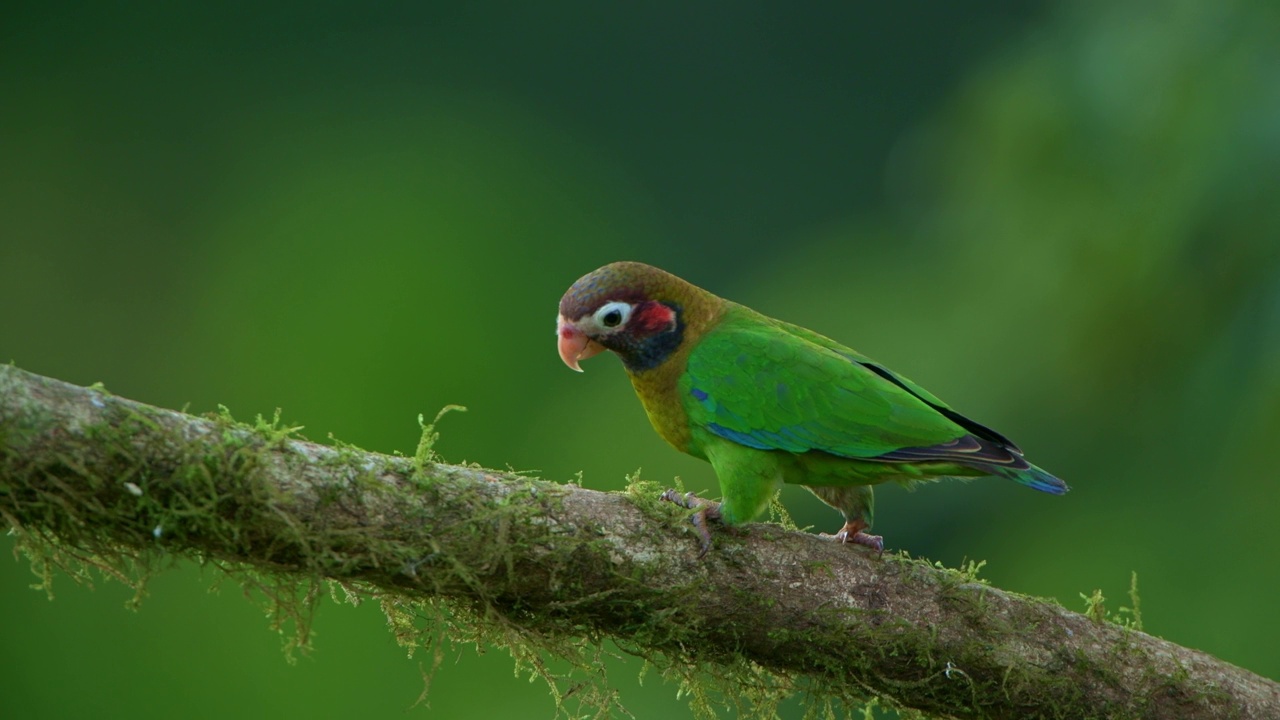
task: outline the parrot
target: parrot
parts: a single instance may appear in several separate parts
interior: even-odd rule
[[[883,552],[883,536],[869,534],[874,516],[873,485],[891,481],[907,485],[953,477],[999,476],[1048,494],[1061,495],[1069,490],[1065,482],[1025,460],[1022,450],[1005,436],[963,415],[911,380],[821,334],[771,317],[717,296],[659,268],[637,262],[612,262],[574,281],[559,302],[557,322],[558,351],[563,364],[581,373],[580,362],[608,349],[619,357],[653,428],[673,448],[710,463],[719,482],[720,502],[668,489],[660,498],[690,510],[704,556],[711,547],[710,521],[730,526],[753,521],[770,503],[784,484],[799,484],[844,515],[844,526],[829,538]]]

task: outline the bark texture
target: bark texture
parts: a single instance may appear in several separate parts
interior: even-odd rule
[[[1056,604],[1001,591],[965,575],[888,553],[881,556],[763,523],[716,533],[716,546],[703,560],[686,513],[657,502],[653,493],[607,493],[431,460],[428,448],[415,459],[312,444],[265,425],[252,427],[160,409],[7,367],[0,367],[0,519],[27,540],[71,548],[84,557],[174,555],[241,563],[275,574],[363,583],[411,597],[445,598],[543,636],[610,637],[630,651],[716,667],[754,667],[771,676],[804,680],[805,691],[838,699],[878,696],[932,716],[965,718],[1279,718],[1280,685],[1198,651],[1064,609]]]

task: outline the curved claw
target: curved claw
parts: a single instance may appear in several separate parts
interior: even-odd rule
[[[663,501],[670,502],[684,508],[695,510],[690,519],[700,537],[700,547],[699,558],[704,557],[710,549],[712,544],[710,531],[708,525],[710,521],[720,520],[720,507],[719,503],[701,498],[692,492],[687,492],[682,495],[674,489],[668,489],[662,493],[659,499]]]
[[[873,535],[863,532],[864,524],[856,522],[846,522],[845,526],[833,536],[822,533],[822,537],[830,538],[842,544],[857,544],[873,549],[879,554],[883,554],[883,536]]]

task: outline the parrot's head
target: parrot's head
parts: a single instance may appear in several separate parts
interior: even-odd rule
[[[705,292],[662,270],[637,262],[617,262],[602,267],[578,279],[561,298],[557,323],[558,348],[561,359],[571,369],[581,372],[579,362],[606,350],[616,352],[630,371],[646,370],[658,366],[680,346],[685,328],[683,313],[688,299]]]

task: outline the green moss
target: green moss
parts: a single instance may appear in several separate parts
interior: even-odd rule
[[[1142,623],[1141,606],[1138,588],[1138,580],[1136,571],[1131,572],[1131,581],[1129,591],[1129,595],[1132,607],[1121,607],[1118,612],[1123,615],[1127,615],[1127,618],[1116,618],[1116,621],[1128,628],[1138,631],[1142,631],[1143,627]]]
[[[1080,594],[1086,605],[1085,615],[1097,622],[1111,622],[1129,630],[1142,631],[1141,605],[1137,582],[1137,573],[1132,571],[1130,586],[1128,592],[1132,607],[1120,607],[1114,615],[1105,608],[1105,598],[1100,589],[1095,589],[1091,595]]]
[[[438,457],[434,451],[434,447],[439,438],[439,434],[436,430],[436,426],[445,415],[451,412],[466,412],[468,408],[458,405],[446,405],[437,414],[431,423],[425,423],[423,415],[419,414],[418,422],[422,432],[414,457],[416,465],[420,469],[429,464],[437,461]]]
[[[667,488],[657,482],[641,479],[641,469],[631,475],[627,476],[624,493],[631,503],[648,518],[665,522],[669,521],[673,516],[671,504],[660,500],[660,496]],[[684,487],[680,478],[676,478],[673,485],[678,492],[684,493]]]
[[[781,491],[775,493],[770,502],[768,510],[769,513],[768,518],[769,522],[778,524],[784,529],[788,531],[801,531],[791,517],[785,506],[781,501]]]
[[[1091,595],[1086,595],[1080,592],[1080,597],[1085,601],[1086,609],[1084,614],[1092,620],[1099,623],[1107,621],[1108,614],[1105,608],[1105,598],[1100,589],[1095,589]]]

